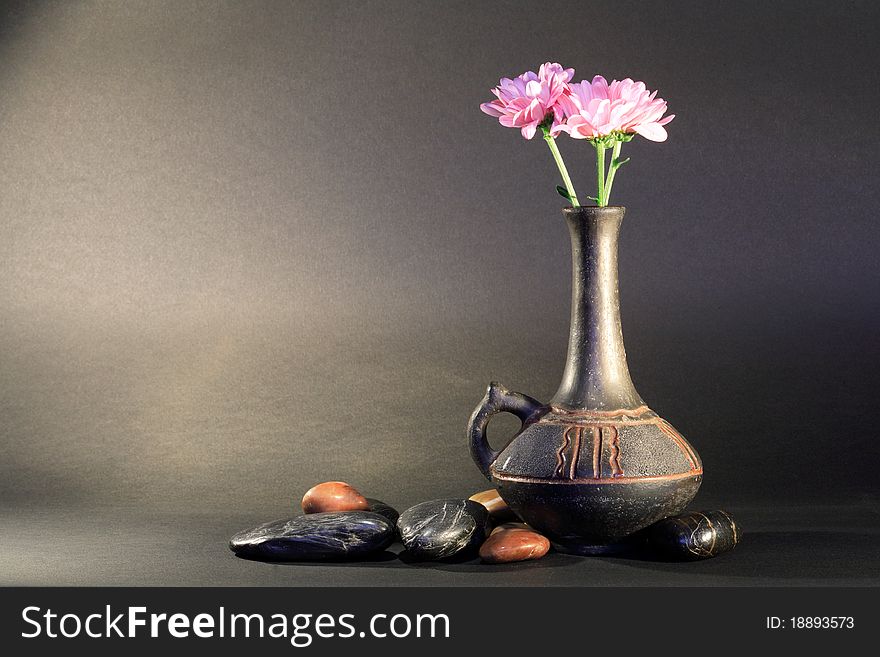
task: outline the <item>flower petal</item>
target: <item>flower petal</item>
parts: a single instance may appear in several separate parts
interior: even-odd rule
[[[667,138],[667,131],[658,123],[655,122],[651,123],[646,123],[637,125],[633,127],[636,133],[637,133],[649,140],[656,142],[664,142]]]
[[[492,103],[482,103],[479,108],[485,113],[489,115],[494,117],[498,117],[502,116],[502,112]]]

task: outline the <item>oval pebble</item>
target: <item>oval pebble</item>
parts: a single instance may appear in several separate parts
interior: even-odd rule
[[[419,560],[439,560],[466,556],[475,551],[484,541],[488,530],[489,518],[488,512],[484,506],[471,500],[453,499],[442,499],[425,502],[409,508],[400,515],[397,525],[401,540],[409,555]]]
[[[483,505],[487,510],[494,521],[499,522],[516,519],[516,515],[501,497],[496,489],[490,489],[473,494],[469,499]]]
[[[377,513],[387,518],[392,524],[396,524],[400,514],[396,509],[381,501],[373,498],[366,498],[369,505],[369,510],[375,513]]]
[[[711,558],[730,550],[741,540],[741,533],[731,515],[721,510],[693,512],[667,518],[652,525],[645,530],[648,547],[658,555],[677,560],[697,560]]]
[[[368,500],[359,492],[347,483],[339,481],[332,481],[319,484],[309,489],[302,498],[301,506],[304,513],[309,514],[323,512],[365,510],[369,510],[370,506]]]
[[[239,556],[253,559],[273,561],[294,561],[337,560],[361,558],[385,549],[393,542],[395,535],[395,525],[385,517],[376,513],[365,511],[348,511],[317,513],[269,522],[239,533],[231,537],[229,548]]]
[[[488,538],[479,549],[479,554],[484,563],[505,563],[537,559],[546,555],[550,548],[550,541],[527,525],[523,523],[509,523],[496,527]]]

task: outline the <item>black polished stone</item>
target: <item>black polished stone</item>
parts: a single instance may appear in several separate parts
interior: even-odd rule
[[[237,534],[230,539],[229,548],[239,556],[258,560],[275,561],[350,560],[364,557],[384,549],[394,540],[395,526],[386,516],[370,511],[344,511],[316,513],[270,522]]]
[[[366,498],[370,507],[370,511],[377,513],[387,518],[392,524],[396,524],[400,514],[396,509],[381,501],[373,498]]]
[[[648,527],[644,532],[647,548],[656,555],[675,560],[699,560],[717,556],[733,548],[741,539],[741,533],[732,517],[722,510],[692,512],[664,519]]]
[[[402,543],[411,557],[421,560],[439,560],[464,557],[476,551],[485,539],[489,525],[489,514],[484,506],[471,500],[455,499],[441,499],[426,502],[413,506],[401,514],[397,524],[398,532]]]

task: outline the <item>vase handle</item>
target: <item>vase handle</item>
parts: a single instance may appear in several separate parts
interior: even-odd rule
[[[485,396],[472,414],[468,423],[467,432],[472,458],[485,477],[490,478],[489,468],[500,452],[492,449],[486,438],[486,430],[491,417],[502,412],[508,412],[518,417],[524,427],[539,417],[546,409],[545,405],[535,399],[523,394],[510,391],[502,385],[493,381],[488,387]]]

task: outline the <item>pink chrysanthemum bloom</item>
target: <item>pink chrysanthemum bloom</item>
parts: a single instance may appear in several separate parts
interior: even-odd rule
[[[532,139],[539,125],[552,116],[552,134],[556,134],[562,130],[561,125],[565,115],[559,104],[560,99],[567,93],[568,83],[574,75],[574,69],[563,69],[560,64],[548,62],[542,65],[537,74],[529,71],[515,78],[502,78],[496,88],[492,90],[497,99],[480,105],[481,110],[490,116],[497,117],[502,126],[520,128],[522,136],[527,139]]]
[[[559,103],[566,116],[565,124],[560,128],[576,139],[596,139],[609,136],[615,133],[630,134],[637,133],[652,141],[661,142],[666,140],[668,134],[663,126],[673,120],[674,114],[661,119],[668,106],[662,98],[656,98],[657,92],[649,93],[643,82],[636,82],[628,78],[621,81],[615,80],[609,85],[604,77],[596,75],[591,82],[585,81],[569,85],[570,93],[563,96]]]

